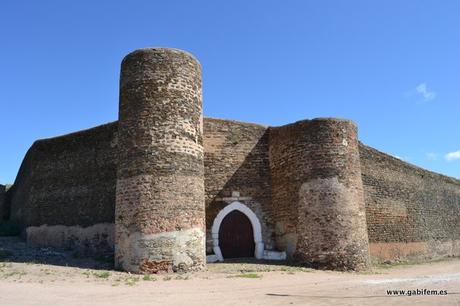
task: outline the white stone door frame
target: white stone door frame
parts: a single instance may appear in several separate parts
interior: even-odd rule
[[[262,234],[260,221],[254,212],[250,208],[243,204],[237,201],[235,201],[225,207],[219,212],[214,220],[212,228],[213,250],[219,261],[224,261],[221,250],[219,246],[219,232],[220,226],[224,218],[231,212],[237,210],[241,212],[246,215],[249,219],[252,225],[254,238],[255,248],[254,257],[257,259],[262,259],[264,255],[264,245],[262,241]]]

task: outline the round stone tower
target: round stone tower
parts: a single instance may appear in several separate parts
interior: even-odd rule
[[[299,193],[298,242],[295,257],[299,260],[332,269],[345,270],[362,270],[367,268],[369,264],[369,251],[362,181],[358,146],[357,127],[352,121],[332,118],[320,119],[311,120],[309,127],[311,138],[304,152],[308,155],[309,165],[308,175],[300,187]]]
[[[369,251],[364,201],[356,125],[348,120],[328,118],[322,119],[305,120],[270,130],[270,161],[272,177],[272,200],[276,207],[274,214],[277,224],[277,246],[299,262],[315,267],[338,270],[358,270],[367,269],[369,262]]]
[[[116,230],[115,241],[115,264],[117,268],[134,273],[156,273],[162,271],[184,271],[201,269],[205,264],[205,224],[204,173],[202,137],[202,106],[201,67],[197,60],[189,54],[181,50],[158,48],[148,48],[134,51],[124,58],[121,65],[120,96],[118,131],[118,160],[115,219]]]

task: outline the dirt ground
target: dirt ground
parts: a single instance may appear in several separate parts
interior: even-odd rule
[[[88,259],[75,253],[45,248],[29,248],[18,239],[0,237],[0,305],[332,305],[460,305],[460,259],[452,259],[421,264],[380,265],[365,273],[321,271],[290,266],[284,264],[241,262],[209,264],[207,271],[197,273],[153,275],[142,276],[108,270],[110,263],[104,258]],[[445,290],[448,295],[426,295],[396,296],[387,294],[387,290],[418,290],[422,292],[426,290]]]

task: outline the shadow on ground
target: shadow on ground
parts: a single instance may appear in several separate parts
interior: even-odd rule
[[[293,261],[285,260],[271,260],[257,259],[253,257],[249,257],[247,258],[227,258],[221,263],[218,262],[214,264],[253,264],[258,265],[256,264],[267,266],[289,266],[296,267],[313,268],[305,264],[301,265]]]
[[[30,263],[55,265],[94,269],[114,269],[113,258],[113,254],[109,254],[96,256],[91,256],[88,254],[79,253],[78,251],[59,249],[51,247],[36,247],[25,244],[26,242],[17,236],[9,236],[5,237],[0,237],[0,262],[7,262]]]
[[[69,250],[50,247],[40,247],[28,245],[25,241],[18,236],[0,236],[0,262],[34,263],[83,268],[92,269],[114,270],[113,254],[109,254],[94,256],[90,254],[84,254],[74,250]],[[249,264],[255,270],[272,270],[270,267],[277,271],[276,267],[287,266],[300,267],[294,263],[289,261],[280,261],[258,260],[254,258],[235,258],[231,259],[225,259],[225,262],[211,264],[217,266],[225,270],[226,265],[243,264]]]

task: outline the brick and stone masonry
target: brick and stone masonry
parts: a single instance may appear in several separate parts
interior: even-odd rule
[[[9,212],[8,219],[23,229],[23,235],[29,244],[44,246],[52,246],[70,249],[85,253],[97,253],[101,255],[113,253],[113,249],[116,173],[117,121],[89,129],[57,137],[35,141],[24,158],[13,186],[7,192],[7,202],[4,211]]]
[[[301,121],[290,125],[274,128],[270,132],[270,161],[272,172],[272,203],[278,206],[272,210],[276,213],[277,224],[278,244],[284,247],[297,261],[311,264],[315,266],[341,270],[362,270],[369,266],[369,251],[357,135],[357,128],[352,121],[328,118]]]
[[[360,143],[359,148],[365,198],[367,223],[371,256],[377,262],[411,259],[420,260],[452,256],[460,256],[460,181],[456,179],[437,174],[404,162],[399,159]]]
[[[121,66],[119,121],[57,137],[35,141],[26,154],[12,188],[0,187],[0,215],[20,227],[28,243],[74,249],[91,253],[115,254],[115,264],[120,269],[137,273],[154,273],[164,271],[183,271],[199,269],[205,265],[205,232],[207,237],[207,250],[210,260],[219,256],[219,216],[233,208],[244,211],[253,224],[255,257],[269,259],[287,258],[308,266],[340,270],[362,270],[369,266],[369,257],[376,262],[411,259],[426,259],[460,255],[460,181],[416,167],[358,142],[357,128],[352,121],[332,118],[305,120],[278,127],[271,127],[235,121],[202,117],[200,64],[190,55],[177,49],[140,49],[126,56]]]
[[[161,271],[188,271],[202,268],[205,263],[205,214],[202,115],[201,66],[190,54],[179,50],[155,48],[137,50],[126,56],[121,66],[119,124],[118,131],[118,161],[115,222],[116,226],[115,243],[115,262],[117,267],[124,270],[139,273],[155,273]]]

